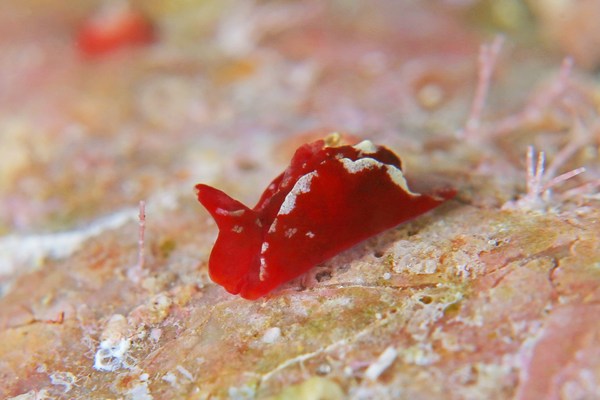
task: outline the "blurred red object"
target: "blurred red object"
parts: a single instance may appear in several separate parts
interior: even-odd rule
[[[126,3],[116,3],[102,8],[83,23],[77,35],[77,44],[80,51],[87,56],[99,56],[107,54],[126,47],[143,45],[150,43],[154,40],[154,28],[148,19],[137,10],[133,9]]]

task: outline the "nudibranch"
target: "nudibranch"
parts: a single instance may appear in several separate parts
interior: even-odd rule
[[[432,195],[414,193],[408,188],[398,156],[385,147],[375,145],[369,141],[363,141],[355,145],[330,146],[323,139],[304,145],[297,149],[287,169],[271,182],[254,208],[249,208],[221,191],[205,184],[196,184],[197,198],[215,220],[219,233],[209,258],[209,272],[211,279],[231,293],[247,299],[256,299],[270,292],[280,285],[301,275],[320,263],[370,237],[429,211],[455,195],[454,189],[447,189]]]
[[[103,56],[126,47],[137,46],[149,44],[154,40],[155,36],[154,28],[149,19],[140,12],[126,3],[119,2],[107,4],[86,20],[77,33],[77,45],[82,54],[89,57]]]

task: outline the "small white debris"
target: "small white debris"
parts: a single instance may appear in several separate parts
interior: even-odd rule
[[[128,323],[126,318],[120,314],[114,314],[108,321],[100,337],[101,340],[94,358],[94,368],[103,371],[114,371],[121,368],[132,368],[132,358],[127,355],[131,343],[128,337]]]
[[[152,328],[150,332],[150,333],[149,337],[152,341],[157,342],[159,341],[161,336],[162,336],[162,329],[158,328]]]
[[[55,397],[51,397],[46,389],[44,389],[39,391],[33,390],[29,390],[31,391],[12,397],[5,399],[7,400],[45,400],[52,399]]]
[[[248,400],[256,398],[256,393],[254,388],[246,385],[241,387],[230,387],[228,390],[228,398],[232,400]]]
[[[408,364],[412,364],[420,366],[427,366],[432,364],[440,360],[441,356],[435,352],[430,344],[419,343],[415,345],[404,349],[402,354],[402,358],[404,362]]]
[[[391,273],[387,272],[383,274],[383,279],[385,280],[387,280],[391,279]]]
[[[376,361],[369,366],[365,372],[365,377],[370,380],[373,381],[377,380],[380,375],[394,362],[398,354],[397,350],[391,346],[386,348]]]
[[[423,265],[422,263],[423,269],[422,273],[427,274],[432,274],[436,272],[437,272],[438,262],[435,260],[430,260],[432,259],[428,260],[424,260]]]
[[[135,386],[126,393],[128,394],[127,398],[133,400],[153,400],[153,397],[149,391],[148,385],[146,382],[142,382]]]
[[[290,238],[296,234],[298,230],[297,228],[288,228],[285,232],[285,234],[284,234],[286,238]]]
[[[373,154],[377,152],[378,150],[377,146],[375,146],[372,142],[368,140],[365,140],[353,146],[352,147],[357,150],[359,150],[361,154]]]
[[[94,358],[94,368],[98,370],[110,372],[115,371],[121,368],[130,368],[131,366],[127,359],[127,353],[130,347],[130,341],[124,338],[116,342],[109,339],[102,341],[99,346]]]
[[[271,344],[275,342],[280,338],[281,334],[281,329],[278,327],[272,327],[267,330],[264,334],[262,338],[263,343]]]
[[[468,265],[466,264],[458,264],[460,265],[456,265],[456,275],[462,278],[464,278],[466,279],[470,277],[470,269]]]
[[[177,365],[176,368],[178,372],[190,381],[193,381],[194,379],[194,378],[191,372],[190,372],[182,366],[181,365]]]
[[[164,375],[163,375],[161,379],[175,387],[178,385],[178,379],[176,375],[176,374],[171,371]],[[194,378],[192,374],[186,369],[182,366],[178,365],[174,368],[187,380],[193,382]]]
[[[332,368],[329,364],[325,363],[323,364],[321,364],[317,367],[316,372],[319,375],[327,375],[332,372]]]
[[[163,375],[163,376],[161,379],[166,382],[167,382],[173,386],[175,386],[177,383],[177,377],[171,372],[166,373],[168,374]]]
[[[64,393],[68,393],[76,383],[77,379],[73,373],[67,372],[57,372],[50,375],[51,385],[57,385],[64,386]]]
[[[413,243],[404,240],[400,240],[394,244],[390,253],[394,258],[394,264],[393,271],[397,273],[402,273],[407,271],[414,274],[432,274],[437,271],[439,262],[441,255],[441,251],[438,247],[421,243]]]
[[[243,232],[244,228],[243,227],[239,225],[235,225],[231,230],[236,233],[239,233]]]
[[[278,215],[286,215],[291,213],[295,206],[297,196],[306,193],[310,192],[311,182],[313,178],[318,176],[318,172],[314,171],[299,178],[290,192],[286,196],[283,203],[280,208]]]
[[[315,234],[313,232],[309,231],[305,234],[305,235],[310,238],[314,238],[315,236]]]

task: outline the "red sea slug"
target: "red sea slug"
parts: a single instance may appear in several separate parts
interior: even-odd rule
[[[213,217],[219,228],[219,234],[210,256],[209,271],[211,279],[231,293],[247,299],[256,299],[268,293],[280,285],[301,275],[320,263],[372,236],[429,211],[455,195],[455,190],[445,190],[433,196],[411,192],[402,173],[400,160],[390,149],[365,141],[352,146],[329,147],[323,139],[299,147],[286,170],[271,182],[254,208],[251,209],[219,190],[203,184],[196,185],[198,200]]]
[[[80,51],[86,56],[93,57],[102,56],[130,46],[137,46],[151,43],[154,39],[154,28],[148,19],[138,11],[132,8],[126,3],[109,4],[103,7],[95,14],[86,20],[80,29],[77,35],[77,44]]]

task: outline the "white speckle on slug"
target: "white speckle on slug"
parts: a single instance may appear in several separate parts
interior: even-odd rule
[[[286,215],[291,213],[295,207],[296,199],[299,195],[310,192],[311,182],[313,178],[318,176],[318,172],[314,171],[304,175],[297,180],[292,189],[287,195],[284,201],[279,210],[278,215]]]
[[[290,238],[296,234],[298,229],[296,228],[288,228],[285,232],[285,234],[284,234],[286,238]]]
[[[259,279],[260,281],[264,281],[265,280],[267,275],[266,272],[266,261],[264,257],[262,255],[260,258],[260,262]]]
[[[339,161],[343,164],[345,170],[351,174],[355,174],[365,170],[385,168],[388,175],[393,183],[409,194],[415,196],[420,195],[412,192],[408,187],[408,186],[401,170],[392,165],[384,164],[372,158],[362,158],[354,161],[347,158],[344,158]]]
[[[219,215],[227,216],[232,217],[238,217],[242,216],[245,212],[245,210],[243,209],[235,210],[231,211],[220,208],[216,208],[215,212]]]
[[[275,233],[277,229],[277,219],[274,219],[274,220],[269,228],[268,233]]]

